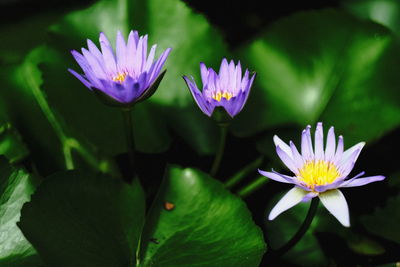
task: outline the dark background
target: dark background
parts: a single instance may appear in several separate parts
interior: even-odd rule
[[[230,46],[234,48],[250,40],[271,23],[282,17],[289,15],[298,11],[340,7],[340,1],[329,0],[323,1],[257,1],[253,0],[241,1],[236,0],[230,1],[202,0],[204,1],[184,1],[196,11],[204,14],[214,26],[220,30]],[[170,149],[166,152],[158,155],[142,154],[139,158],[140,174],[145,177],[148,184],[144,185],[150,196],[148,201],[155,192],[149,191],[158,182],[167,161],[184,166],[193,166],[207,171],[214,157],[208,156],[200,157],[177,136],[173,136],[173,142]],[[47,0],[43,1],[23,0],[0,0],[0,20],[2,24],[12,24],[39,13],[48,12],[62,13],[89,5],[94,2],[86,0],[56,1]],[[321,233],[317,235],[320,246],[325,247],[324,251],[330,251],[331,255],[339,266],[353,266],[376,265],[400,259],[395,253],[400,251],[399,246],[386,240],[382,240],[377,237],[371,236],[384,244],[387,250],[385,255],[381,257],[369,257],[357,255],[347,249],[344,240],[334,235]],[[396,129],[362,151],[354,172],[365,170],[367,174],[373,165],[375,169],[384,170],[385,173],[391,173],[398,169],[398,157],[394,156],[400,147],[400,130]],[[256,159],[259,155],[254,146],[249,146],[248,143],[254,144],[258,137],[238,139],[230,135],[228,137],[226,151],[219,175],[221,180],[227,179],[242,164]],[[372,207],[383,205],[385,200],[371,197],[375,195],[395,195],[394,189],[390,189],[385,182],[369,187],[352,189],[352,194],[345,194],[351,206],[351,216],[359,216],[373,212]],[[269,183],[266,187],[245,199],[252,213],[257,224],[264,228],[265,218],[265,203],[271,199],[275,192],[287,189],[287,185],[276,183]],[[262,265],[273,262],[273,266],[293,266],[288,262],[265,258]],[[118,160],[122,170],[126,165],[127,155],[119,155]],[[367,234],[362,227],[355,225],[352,229],[357,232]],[[237,154],[242,155],[239,161]],[[369,205],[364,204],[367,198]],[[235,170],[230,167],[235,165]],[[289,124],[288,129],[292,128]]]

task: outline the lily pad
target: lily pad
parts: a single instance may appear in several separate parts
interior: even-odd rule
[[[37,250],[46,265],[51,266],[83,266],[87,267],[135,266],[136,262],[136,252],[144,220],[144,195],[142,189],[137,181],[130,185],[109,176],[77,171],[71,171],[57,173],[45,179],[34,194],[31,201],[25,205],[22,210],[21,220],[18,224],[24,234]]]
[[[226,190],[222,184],[206,174],[194,169],[184,169],[173,167],[168,171],[160,191],[154,203],[145,226],[142,242],[142,266],[223,266],[258,266],[265,249],[262,232],[254,223],[244,202]]]

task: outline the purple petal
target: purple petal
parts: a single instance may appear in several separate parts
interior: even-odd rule
[[[104,64],[105,64],[105,68],[108,73],[108,75],[113,75],[117,74],[117,69],[114,54],[111,46],[107,38],[104,33],[100,33],[100,44],[103,56]]]
[[[119,72],[123,72],[126,71],[126,58],[127,60],[126,53],[126,45],[125,40],[121,32],[119,31],[118,30],[116,41],[116,50],[117,60],[118,70]]]
[[[358,153],[354,159],[354,161],[356,161],[362,149],[365,145],[365,142],[361,142],[355,145],[343,152],[342,158],[342,162],[340,162],[339,161],[339,165],[343,162],[345,162],[349,160],[351,156],[352,159],[354,151],[358,151]]]
[[[310,129],[311,127],[309,124],[304,131],[303,129],[302,135],[301,146],[301,153],[304,159],[308,161],[309,160],[313,160],[314,158],[313,148],[312,145]]]
[[[73,70],[72,69],[68,69],[69,72],[77,78],[87,87],[91,90],[92,90],[91,85],[92,84],[88,82],[84,77]]]
[[[292,157],[294,161],[295,165],[297,169],[301,169],[303,167],[304,163],[304,161],[302,157],[298,151],[295,145],[291,140],[290,142],[289,142],[292,154]]]
[[[330,127],[329,131],[328,132],[326,148],[325,153],[325,161],[330,162],[334,158],[336,142],[335,138],[334,127]]]
[[[81,68],[85,73],[89,72],[93,72],[92,71],[90,64],[87,61],[85,57],[75,50],[72,50],[71,53],[74,58],[77,62]]]
[[[302,202],[307,202],[311,200],[313,198],[319,195],[317,194],[319,193],[313,192],[309,192],[308,194],[303,197]]]
[[[279,146],[277,146],[276,149],[278,155],[282,161],[293,173],[297,173],[298,171],[293,161],[293,160],[290,155],[289,155]]]
[[[273,139],[275,146],[279,146],[290,158],[294,159],[291,148],[282,140],[276,135],[275,136],[274,134]]]
[[[335,190],[330,190],[320,194],[319,197],[322,203],[333,216],[336,217],[343,226],[348,227],[350,226],[349,213],[348,206],[345,198],[341,191],[334,189]]]
[[[185,76],[183,77],[188,86],[189,90],[191,93],[195,101],[199,107],[202,111],[204,113],[208,116],[210,117],[212,114],[208,107],[205,105],[202,94],[200,92],[192,77],[192,82],[189,78]]]
[[[205,64],[202,62],[200,62],[200,67],[201,77],[203,86],[204,88],[207,84],[208,80],[208,73],[209,73],[207,68]]]
[[[159,74],[168,56],[172,49],[171,48],[167,48],[160,56],[156,62],[155,61],[154,66],[150,74],[149,81],[151,84],[155,78],[158,77]]]
[[[273,180],[284,183],[293,183],[293,178],[289,179],[285,178],[288,176],[283,176],[279,174],[272,172],[263,171],[259,169],[258,168],[258,172],[262,175]]]
[[[92,54],[87,50],[83,48],[82,49],[83,54],[95,76],[101,79],[105,79],[107,78],[103,68],[98,61],[94,55]]]
[[[316,161],[325,159],[324,158],[323,143],[323,127],[321,122],[319,122],[318,121],[317,126],[315,133],[315,158],[314,158]]]
[[[150,71],[151,67],[153,64],[155,53],[157,46],[158,45],[153,45],[151,48],[151,49],[147,58],[146,63],[143,70],[144,71],[148,72],[150,75]]]
[[[335,155],[333,161],[334,164],[337,165],[341,159],[343,154],[344,145],[343,136],[340,135],[338,138],[338,143]]]
[[[134,67],[134,63],[136,60],[136,54],[138,39],[139,39],[137,31],[131,31],[128,37],[128,39],[126,51],[126,66],[128,70],[129,71],[133,71]]]
[[[274,219],[283,212],[287,210],[301,202],[303,199],[308,193],[308,192],[301,189],[297,187],[294,187],[286,193],[274,207],[271,211],[268,217],[269,221]]]
[[[377,175],[379,176],[373,176],[365,177],[357,179],[351,179],[348,183],[344,183],[340,186],[343,187],[354,187],[361,186],[374,182],[381,181],[385,179],[385,176]]]
[[[87,39],[87,42],[88,48],[90,52],[98,61],[100,65],[104,64],[103,59],[103,57],[100,51],[94,43],[89,39]]]
[[[357,158],[360,153],[361,149],[360,148],[357,150],[353,150],[351,154],[345,158],[343,157],[342,159],[337,166],[338,166],[339,172],[340,172],[342,176],[346,177],[352,170],[355,164]]]

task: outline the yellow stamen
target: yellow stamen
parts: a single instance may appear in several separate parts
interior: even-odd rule
[[[329,184],[333,182],[341,176],[336,166],[331,162],[327,162],[323,160],[318,161],[310,161],[306,162],[300,170],[298,174],[298,179],[302,181],[310,188],[314,190],[315,186],[325,185]]]
[[[121,83],[124,81],[127,75],[127,72],[122,72],[124,73],[119,73],[111,79],[114,81]]]
[[[233,94],[229,92],[223,92],[219,91],[215,93],[214,91],[212,94],[212,98],[218,101],[218,102],[221,101],[222,98],[225,98],[227,100],[231,99],[233,96]]]

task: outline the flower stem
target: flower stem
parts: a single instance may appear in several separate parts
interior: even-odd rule
[[[240,189],[237,194],[239,197],[244,198],[251,194],[262,186],[269,182],[271,180],[264,178],[266,177],[263,176],[259,177],[252,182],[246,186]]]
[[[297,244],[304,235],[308,229],[312,222],[316,213],[319,202],[319,198],[318,197],[314,197],[311,202],[307,215],[303,223],[299,229],[293,237],[284,245],[280,248],[278,250],[274,251],[274,255],[281,256],[287,252]]]
[[[225,186],[226,188],[230,188],[234,186],[238,183],[248,175],[260,166],[262,162],[264,157],[262,155],[255,160],[251,162],[239,171],[225,182]]]
[[[213,178],[217,173],[223,156],[225,145],[226,138],[228,129],[228,126],[226,125],[220,125],[220,137],[219,144],[214,161],[212,165],[212,167],[210,171],[210,174]]]
[[[132,115],[130,107],[129,109],[124,109],[122,110],[124,121],[124,127],[126,139],[126,143],[129,156],[130,171],[129,176],[127,179],[127,182],[131,182],[133,179],[134,174],[136,169],[135,162],[135,146],[133,130]]]

